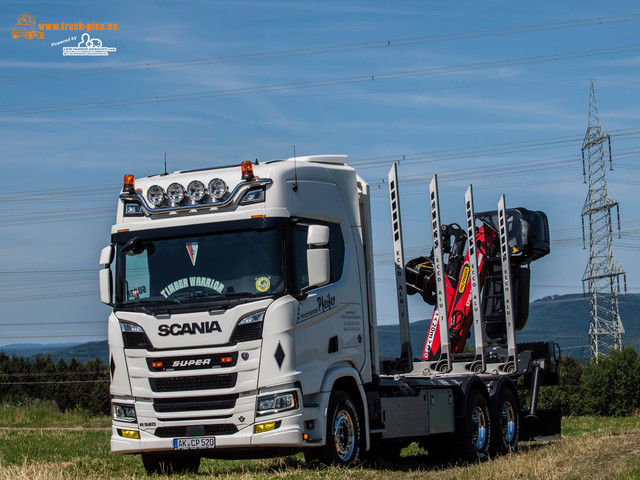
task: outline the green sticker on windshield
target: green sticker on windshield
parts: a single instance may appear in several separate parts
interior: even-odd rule
[[[269,278],[262,276],[264,277],[259,277],[256,281],[255,286],[257,291],[263,293],[269,290],[270,286],[270,282]]]

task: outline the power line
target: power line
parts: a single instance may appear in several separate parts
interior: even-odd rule
[[[94,68],[75,69],[71,71],[55,71],[8,75],[0,76],[0,82],[9,82],[38,79],[44,79],[126,72],[189,67],[209,64],[252,61],[309,55],[326,54],[368,49],[385,49],[393,47],[458,40],[462,40],[536,32],[635,21],[640,20],[640,14],[626,14],[617,16],[589,18],[571,21],[546,23],[442,34],[354,43],[337,44],[331,45],[240,54],[180,60],[161,61],[109,66]]]
[[[17,108],[0,110],[0,117],[27,115],[39,113],[46,113],[137,105],[155,103],[161,103],[229,96],[234,96],[268,92],[282,91],[369,82],[377,80],[388,80],[436,75],[474,70],[478,70],[517,65],[537,64],[556,61],[632,52],[640,50],[639,43],[625,46],[560,53],[545,55],[440,67],[431,67],[419,69],[373,74],[358,75],[346,77],[260,86],[165,95],[87,102],[83,102],[55,105]]]

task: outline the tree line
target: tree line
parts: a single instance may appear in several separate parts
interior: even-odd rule
[[[31,399],[54,401],[59,409],[64,412],[70,410],[83,410],[95,415],[110,413],[109,374],[107,366],[97,358],[83,363],[73,359],[67,364],[62,358],[54,363],[49,356],[37,356],[34,361],[13,355],[11,357],[0,351],[0,403],[19,404]]]
[[[561,408],[564,415],[626,416],[640,413],[640,354],[631,346],[625,346],[620,350],[613,350],[606,356],[601,356],[597,361],[591,360],[582,366],[575,358],[569,356],[561,357],[559,365],[559,386],[542,387],[540,393],[540,408]]]
[[[539,408],[561,408],[564,415],[622,416],[640,413],[640,354],[631,346],[626,346],[619,350],[615,350],[596,361],[590,361],[583,365],[571,356],[561,357],[559,364],[559,386],[542,387],[539,399]],[[80,409],[95,415],[110,413],[109,376],[108,367],[97,358],[84,363],[72,359],[68,364],[61,359],[54,363],[49,356],[39,356],[32,360],[0,353],[0,402],[15,404],[32,399],[53,400],[61,411]]]

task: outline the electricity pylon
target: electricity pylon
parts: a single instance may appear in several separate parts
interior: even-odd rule
[[[583,275],[583,284],[588,284],[590,300],[590,317],[589,336],[591,355],[595,359],[611,350],[621,348],[621,339],[624,329],[619,313],[618,294],[620,287],[619,277],[626,274],[614,258],[612,244],[612,227],[611,210],[616,206],[618,225],[618,234],[620,234],[619,204],[607,189],[605,151],[605,143],[607,143],[610,166],[611,170],[612,162],[610,136],[601,128],[593,81],[591,79],[588,129],[582,146],[583,174],[588,183],[589,187],[582,213],[583,243],[585,239],[584,219],[588,217],[589,227],[589,260]]]

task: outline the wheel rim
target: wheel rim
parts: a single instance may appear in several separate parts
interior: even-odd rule
[[[345,410],[340,410],[337,414],[333,426],[333,433],[336,451],[337,454],[342,461],[347,461],[351,458],[355,448],[354,427],[351,415]]]
[[[487,436],[487,418],[484,410],[480,406],[476,406],[473,411],[471,418],[472,423],[473,427],[473,431],[472,440],[477,450],[482,450],[486,444]]]
[[[504,440],[507,444],[511,444],[515,437],[516,429],[515,415],[515,411],[511,402],[505,401],[502,406],[501,412],[502,420],[502,432]]]

